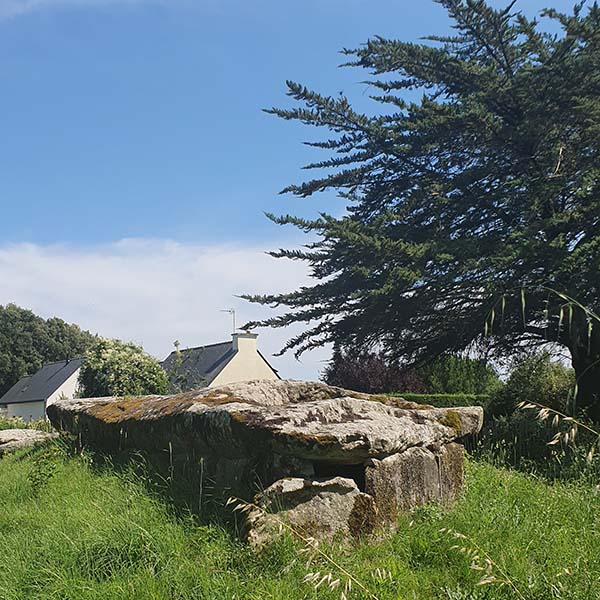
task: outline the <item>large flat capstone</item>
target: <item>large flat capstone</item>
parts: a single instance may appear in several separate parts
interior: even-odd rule
[[[235,458],[243,458],[258,451],[314,460],[331,460],[353,464],[368,458],[382,458],[416,446],[427,446],[444,444],[479,430],[482,422],[481,407],[437,408],[419,405],[396,398],[372,396],[357,393],[319,383],[265,380],[204,389],[172,396],[119,398],[100,398],[59,401],[48,407],[48,415],[55,428],[78,434],[90,444],[123,447],[128,446],[153,450],[170,445],[194,446],[206,453]]]
[[[58,430],[77,435],[83,444],[109,451],[132,449],[163,453],[199,462],[214,488],[226,495],[234,494],[250,500],[257,491],[264,510],[286,505],[286,519],[301,521],[301,515],[327,513],[323,506],[336,507],[347,516],[334,520],[327,518],[328,523],[346,523],[332,528],[345,534],[355,530],[354,497],[370,496],[381,521],[392,521],[396,512],[432,500],[447,502],[455,498],[462,483],[462,448],[452,442],[480,430],[484,414],[481,407],[435,408],[385,396],[373,396],[313,382],[263,380],[202,389],[171,396],[104,398],[59,401],[48,407],[48,417]],[[356,489],[341,492],[349,478]],[[296,483],[277,483],[291,477]],[[292,496],[295,504],[292,510],[288,501]],[[325,494],[330,500],[321,502]],[[281,497],[275,502],[278,489]]]

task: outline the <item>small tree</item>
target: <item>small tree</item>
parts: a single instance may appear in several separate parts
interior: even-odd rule
[[[569,406],[569,401],[572,397],[575,384],[575,375],[574,370],[553,359],[550,353],[544,351],[534,353],[516,362],[505,385],[500,388],[494,396],[490,409],[494,414],[509,414],[513,412],[518,404],[522,402],[531,402],[540,403],[553,409],[568,413],[572,412],[572,406]]]
[[[502,385],[495,369],[485,360],[447,354],[439,357],[417,371],[429,393],[436,394],[490,394]]]
[[[387,393],[400,392],[425,393],[426,389],[424,383],[414,369],[402,369],[399,365],[391,364],[383,355],[366,351],[344,351],[340,349],[336,349],[331,360],[322,373],[322,380],[328,384],[366,393]]]
[[[143,348],[132,343],[124,343],[118,340],[112,340],[100,339],[85,355],[79,378],[80,394],[84,397],[93,397],[135,395],[166,394],[170,390],[167,375],[156,359],[147,354]]]
[[[501,386],[497,371],[484,359],[476,359],[452,355],[444,355],[419,368],[408,367],[389,360],[384,354],[362,350],[344,350],[337,348],[334,352],[332,359],[323,371],[322,378],[326,383],[367,393],[386,393],[390,392],[444,394],[489,394]]]

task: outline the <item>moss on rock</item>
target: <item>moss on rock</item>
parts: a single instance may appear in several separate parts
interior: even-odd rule
[[[378,525],[378,509],[373,498],[369,494],[361,493],[355,497],[353,508],[348,519],[348,525],[351,535],[355,538],[363,537],[374,532]]]
[[[451,428],[455,431],[457,435],[460,435],[462,428],[462,422],[459,413],[456,411],[451,409],[447,409],[444,415],[440,418],[439,422],[443,425]]]

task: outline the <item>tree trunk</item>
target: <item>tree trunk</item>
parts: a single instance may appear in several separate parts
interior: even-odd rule
[[[591,336],[586,319],[577,319],[578,323],[573,322],[573,330],[569,346],[572,359],[572,364],[576,374],[578,389],[573,413],[584,413],[596,423],[600,423],[600,322],[592,321]]]

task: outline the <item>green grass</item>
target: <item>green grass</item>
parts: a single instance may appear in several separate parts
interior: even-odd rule
[[[3,416],[0,416],[0,430],[15,429],[36,429],[44,431],[53,431],[52,427],[49,421],[45,420],[31,421],[25,421],[19,418],[11,418]]]
[[[74,456],[58,445],[0,459],[0,600],[49,598],[65,600],[162,599],[249,600],[339,598],[339,593],[320,588],[316,591],[301,581],[306,572],[298,543],[286,538],[258,556],[236,539],[234,528],[209,515],[191,515],[165,499],[168,484],[162,489],[132,470],[96,466],[89,456]],[[533,477],[493,467],[489,464],[470,462],[467,469],[467,483],[464,496],[450,513],[430,505],[401,518],[399,532],[383,541],[329,549],[333,557],[369,587],[382,600],[446,598],[452,600],[516,598],[508,587],[477,586],[480,574],[470,569],[467,557],[451,547],[456,542],[438,531],[445,526],[469,536],[506,570],[527,599],[600,599],[600,499],[591,486],[573,483],[549,485]],[[393,581],[376,581],[371,574],[379,567],[390,571]],[[557,576],[567,567],[573,574]],[[353,591],[349,598],[366,598]],[[188,499],[197,506],[198,497]]]

